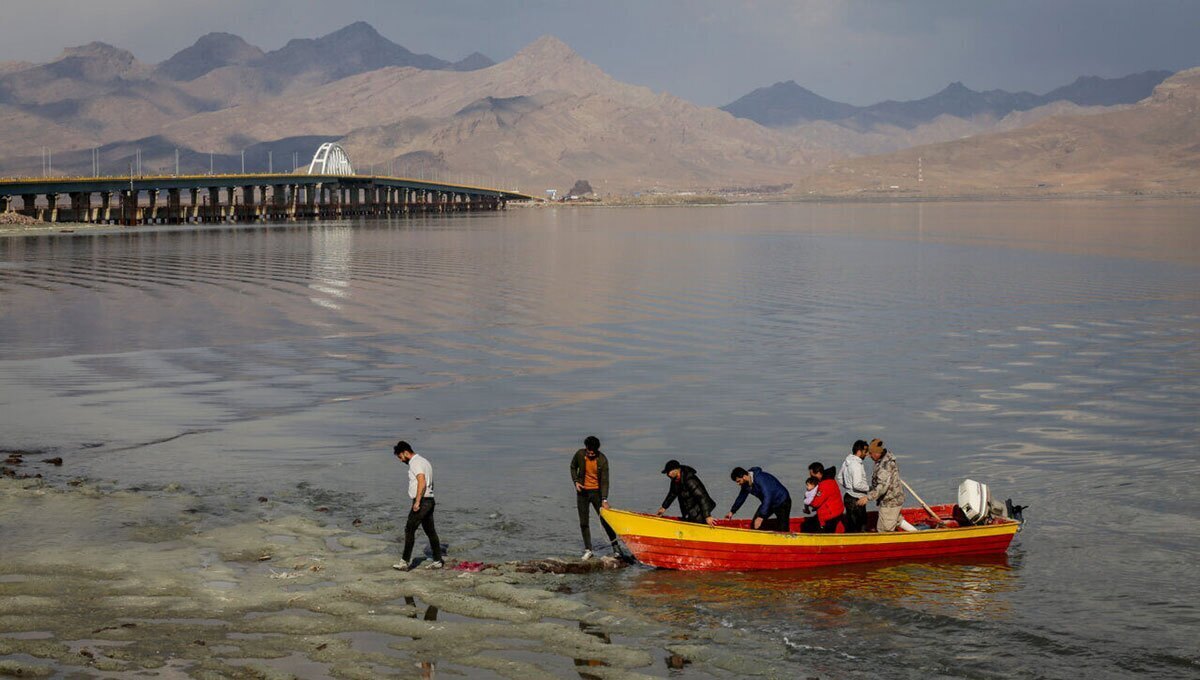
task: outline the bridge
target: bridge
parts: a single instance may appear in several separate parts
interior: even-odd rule
[[[30,178],[0,179],[0,212],[11,211],[48,222],[71,222],[132,225],[341,219],[355,217],[383,217],[505,209],[507,202],[531,200],[530,196],[502,189],[399,177],[354,174],[350,161],[340,145],[329,143],[320,146],[306,172],[233,174]]]

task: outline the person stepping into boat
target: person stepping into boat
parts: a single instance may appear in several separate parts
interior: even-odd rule
[[[753,467],[748,470],[737,466],[731,472],[731,479],[742,488],[725,519],[731,519],[739,510],[749,495],[753,495],[761,501],[752,521],[752,528],[756,529],[789,531],[791,500],[789,492],[779,480],[759,467]]]
[[[662,470],[671,480],[668,494],[656,514],[661,517],[677,498],[683,521],[715,525],[715,520],[711,514],[716,505],[692,467],[680,464],[677,460],[669,460]]]
[[[815,462],[809,465],[810,474],[819,481],[813,498],[810,505],[816,512],[818,531],[822,533],[845,533],[843,522],[844,509],[841,491],[834,477],[834,470],[830,468],[825,468],[821,462]]]
[[[899,528],[905,531],[918,531],[915,527],[902,518],[901,512],[905,496],[896,460],[892,453],[885,448],[882,441],[876,438],[871,440],[868,446],[868,453],[874,462],[874,467],[870,489],[866,495],[856,501],[857,505],[865,507],[869,501],[876,500],[878,505],[877,532],[890,532]]]
[[[590,517],[589,506],[595,509],[602,527],[608,536],[615,554],[619,553],[616,534],[599,514],[601,507],[608,509],[609,473],[609,465],[607,457],[600,451],[600,440],[594,436],[588,436],[584,442],[584,448],[578,450],[571,461],[570,470],[577,497],[577,508],[584,548],[581,559],[586,560],[593,557],[590,528]]]
[[[859,504],[858,500],[866,496],[870,488],[863,461],[868,454],[868,443],[863,440],[856,440],[837,474],[837,480],[843,491],[843,503],[845,510],[845,527],[847,532],[862,532],[866,529],[867,513],[865,504]]]
[[[415,535],[418,525],[422,528],[430,542],[433,560],[426,568],[439,569],[444,566],[441,550],[441,546],[434,524],[434,484],[432,467],[428,460],[414,452],[411,446],[405,441],[401,440],[394,446],[393,453],[400,460],[408,465],[408,494],[412,502],[405,529],[405,543],[402,562],[391,565],[397,570],[408,571],[412,566],[411,558],[415,541]]]

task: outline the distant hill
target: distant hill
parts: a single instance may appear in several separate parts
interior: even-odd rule
[[[1076,115],[1052,116],[1015,130],[913,148],[881,156],[864,157],[835,162],[824,171],[797,181],[797,191],[802,194],[870,196],[975,195],[1134,194],[1138,193],[1179,194],[1200,192],[1200,67],[1172,75],[1157,86],[1150,97],[1119,110],[1083,116]]]
[[[477,52],[457,62],[411,52],[385,38],[367,24],[356,23],[319,38],[294,40],[268,53],[231,34],[211,33],[158,65],[142,64],[130,52],[100,42],[69,49],[50,63],[0,62],[0,176],[41,173],[43,146],[53,152],[55,173],[91,172],[93,147],[99,149],[101,172],[126,171],[137,154],[145,168],[173,169],[177,149],[183,172],[238,170],[244,153],[248,171],[303,163],[321,141],[341,141],[359,171],[383,170],[527,188],[560,188],[585,177],[598,194],[795,185],[800,177],[812,176],[813,190],[848,193],[905,187],[902,175],[916,159],[897,155],[851,161],[852,156],[886,153],[917,146],[928,153],[929,176],[942,183],[921,183],[921,192],[965,190],[986,181],[1085,186],[1104,184],[1028,178],[1055,174],[1037,166],[1037,149],[1050,158],[1055,145],[1043,138],[1030,147],[1031,159],[1011,166],[1011,173],[991,180],[985,154],[979,168],[943,159],[931,144],[994,132],[1040,129],[1040,119],[1073,120],[1081,128],[1128,108],[1127,128],[1155,136],[1157,146],[1139,146],[1123,132],[1112,135],[1127,142],[1105,155],[1089,156],[1089,176],[1132,158],[1157,158],[1158,165],[1138,166],[1148,183],[1127,182],[1121,186],[1175,187],[1155,178],[1160,168],[1180,168],[1166,150],[1189,159],[1188,135],[1145,126],[1162,112],[1139,104],[1115,104],[1138,96],[1162,74],[1151,73],[1110,80],[1085,78],[1046,95],[971,90],[958,82],[926,99],[856,107],[822,98],[792,82],[777,84],[745,99],[739,112],[767,110],[770,126],[614,79],[554,37],[542,37],[498,65]],[[1003,160],[1012,149],[1002,144],[985,152]],[[937,174],[948,167],[955,173],[943,182]]]
[[[827,99],[799,85],[794,81],[786,81],[756,90],[721,108],[737,117],[749,119],[769,127],[782,127],[810,121],[822,120],[831,121],[850,117],[859,111],[860,107]]]
[[[946,115],[968,120],[979,117],[999,119],[1013,112],[1025,111],[1062,101],[1084,106],[1110,106],[1134,103],[1149,96],[1155,86],[1172,74],[1168,71],[1150,71],[1118,78],[1081,77],[1071,84],[1042,95],[1025,92],[1009,92],[1004,90],[974,91],[960,82],[952,83],[938,93],[921,99],[906,101],[885,101],[861,107],[826,99],[790,81],[758,89],[721,108],[737,116],[771,127],[784,127],[818,120],[836,122],[863,132],[882,125],[912,129]]]
[[[210,33],[201,37],[191,46],[177,53],[157,66],[156,73],[169,79],[179,81],[191,81],[221,67],[248,64],[262,58],[264,54],[261,49],[245,42],[241,37],[227,33]]]

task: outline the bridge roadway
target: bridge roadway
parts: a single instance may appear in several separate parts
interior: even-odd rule
[[[48,222],[116,223],[121,225],[272,221],[400,216],[420,214],[504,209],[508,201],[531,200],[531,196],[499,189],[396,177],[291,173],[262,174],[77,177],[0,179],[0,212],[12,211]]]

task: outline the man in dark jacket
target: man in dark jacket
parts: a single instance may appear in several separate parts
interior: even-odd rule
[[[577,508],[584,547],[582,559],[587,560],[593,556],[591,540],[589,504],[595,509],[598,516],[601,507],[608,509],[609,473],[609,466],[607,458],[600,450],[600,441],[595,435],[585,438],[584,447],[576,452],[571,463],[570,470],[577,496]],[[617,536],[601,516],[600,523],[610,540],[614,553],[618,553]]]
[[[681,516],[684,521],[715,525],[715,521],[711,514],[716,505],[709,495],[706,489],[693,468],[682,465],[676,460],[669,460],[664,467],[662,473],[668,475],[671,480],[669,491],[656,515],[662,516],[674,501],[678,498]]]
[[[738,467],[732,470],[731,479],[742,488],[739,495],[725,518],[730,519],[738,511],[749,495],[753,495],[761,501],[753,519],[752,528],[770,530],[789,531],[791,503],[789,492],[779,480],[759,467],[753,467],[748,470]],[[775,515],[774,522],[768,519]]]

